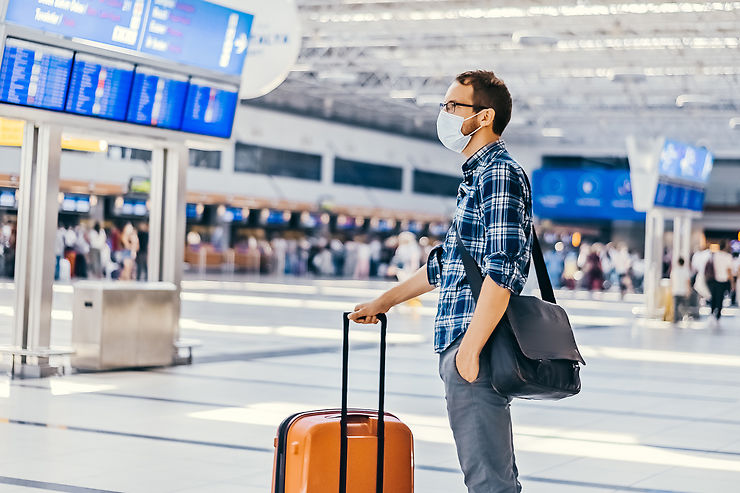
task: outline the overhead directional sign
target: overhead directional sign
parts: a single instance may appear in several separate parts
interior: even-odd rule
[[[108,1],[88,0],[10,0],[5,20],[10,23],[89,42],[162,58],[171,61],[231,75],[240,75],[245,61],[253,19],[253,15],[200,0],[112,0]]]
[[[689,181],[704,185],[707,181],[711,172],[713,165],[713,156],[706,148],[694,146],[684,143],[672,140],[666,140],[660,156],[659,165],[659,175],[669,179],[675,179]]]

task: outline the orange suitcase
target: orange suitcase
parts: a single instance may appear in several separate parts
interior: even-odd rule
[[[392,414],[384,412],[384,391],[387,320],[384,314],[377,315],[381,322],[379,398],[378,411],[347,408],[348,355],[349,351],[349,312],[343,315],[344,324],[342,378],[342,409],[317,410],[298,413],[285,419],[278,428],[278,435],[275,441],[275,451],[272,493],[413,493],[413,439],[410,429]]]

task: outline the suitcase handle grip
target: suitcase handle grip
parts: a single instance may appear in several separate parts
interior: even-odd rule
[[[344,312],[343,317],[343,340],[342,363],[342,398],[340,429],[340,474],[339,493],[346,493],[347,473],[347,457],[348,387],[348,375],[350,312]],[[385,441],[384,410],[385,376],[387,325],[387,316],[382,313],[376,316],[381,323],[380,334],[380,358],[379,381],[378,417],[377,434],[376,493],[382,493],[383,489],[384,457]]]

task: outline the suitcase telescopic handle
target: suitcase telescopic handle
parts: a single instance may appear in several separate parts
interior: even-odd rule
[[[347,451],[348,391],[348,375],[350,312],[344,312],[343,318],[342,387],[342,402],[340,428],[341,432],[340,445],[340,480],[339,493],[347,493]],[[380,357],[377,442],[376,493],[382,493],[383,489],[384,457],[385,441],[384,410],[385,376],[387,325],[387,316],[381,313],[376,316],[381,323],[380,334]]]

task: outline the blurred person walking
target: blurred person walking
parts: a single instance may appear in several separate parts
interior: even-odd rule
[[[0,277],[14,278],[15,258],[16,226],[10,223],[5,223],[0,228]]]
[[[532,242],[532,207],[531,194],[523,168],[510,156],[500,137],[511,117],[511,97],[504,83],[491,72],[477,71],[461,74],[448,90],[438,118],[438,133],[441,141],[449,148],[463,154],[466,159],[462,167],[464,179],[460,186],[455,217],[443,244],[433,250],[425,265],[410,277],[371,302],[357,305],[349,318],[362,323],[376,323],[378,313],[385,313],[393,306],[440,287],[438,310],[435,322],[435,350],[439,355],[439,372],[444,384],[449,420],[469,493],[516,493],[521,491],[513,448],[510,409],[511,397],[499,394],[492,387],[488,341],[507,308],[511,294],[520,295],[527,278]],[[460,239],[483,270],[485,277],[477,304],[474,299],[456,243]]]
[[[612,261],[619,286],[620,292],[620,298],[624,299],[626,293],[632,289],[632,280],[630,274],[632,267],[632,262],[627,245],[622,242],[617,249],[612,251]]]
[[[635,251],[630,252],[630,260],[631,268],[628,272],[629,279],[635,291],[643,292],[643,287],[645,272],[645,261],[643,257]]]
[[[399,243],[394,256],[390,264],[395,267],[394,273],[399,281],[404,281],[413,275],[419,268],[421,264],[421,249],[414,233],[406,231],[399,234],[398,239]]]
[[[358,243],[357,247],[356,264],[353,276],[354,279],[368,279],[370,271],[371,248],[364,237]]]
[[[358,250],[359,244],[354,240],[356,239],[350,237],[345,241],[344,245],[345,259],[342,272],[341,273],[342,277],[347,279],[353,277],[356,269],[358,257]]]
[[[70,267],[70,277],[74,276],[76,264],[76,259],[75,246],[77,242],[77,235],[73,227],[69,226],[70,227],[65,228],[64,238],[65,250],[64,257],[68,260]]]
[[[378,276],[378,272],[381,261],[381,258],[383,247],[382,243],[378,237],[374,237],[370,243],[369,247],[370,249],[370,263],[369,276],[373,278]]]
[[[721,240],[718,251],[711,253],[710,259],[707,263],[705,269],[705,274],[711,293],[711,302],[712,322],[714,326],[718,326],[722,310],[725,297],[734,287],[734,282],[732,269],[733,265],[733,259],[731,255],[728,251],[728,244],[726,240]]]
[[[684,257],[680,257],[677,262],[678,265],[672,268],[670,277],[674,302],[674,315],[673,322],[676,323],[685,318],[687,305],[691,289],[691,273],[689,268],[685,263]]]
[[[589,252],[586,257],[584,268],[584,277],[586,289],[592,292],[595,291],[602,291],[604,286],[604,273],[601,260],[601,245],[597,243],[591,246]]]
[[[106,245],[107,237],[105,231],[101,226],[99,222],[96,222],[93,228],[89,233],[90,245],[90,252],[89,256],[90,260],[90,270],[93,276],[97,278],[102,278],[104,275],[102,253]]]
[[[579,270],[578,261],[578,254],[572,250],[566,253],[563,263],[563,269],[562,278],[564,287],[571,290],[575,290],[580,276],[582,274]]]
[[[88,276],[88,264],[87,260],[90,250],[86,226],[78,225],[75,229],[76,237],[77,237],[74,249],[75,251],[75,266],[74,275],[79,278],[86,279]]]
[[[740,252],[733,252],[732,277],[733,284],[733,288],[730,296],[730,300],[731,306],[738,306],[737,297],[738,285],[738,281],[740,277]]]
[[[137,231],[129,221],[124,227],[120,235],[122,248],[119,253],[120,253],[121,262],[123,266],[120,275],[119,279],[127,281],[133,279],[133,272],[135,264],[135,260],[139,247]]]
[[[545,248],[544,259],[547,267],[548,275],[554,288],[560,288],[562,284],[564,267],[564,260],[561,253],[563,249],[563,244],[559,242],[550,248]]]
[[[148,223],[144,222],[139,225],[137,233],[138,246],[135,258],[136,270],[136,281],[146,281],[148,274],[148,246],[149,240]]]
[[[60,265],[61,261],[65,254],[65,240],[66,230],[64,226],[60,224],[58,227],[55,238],[55,255],[56,259],[55,270],[55,275],[54,279],[59,281],[60,277]]]
[[[695,252],[692,257],[691,262],[691,268],[694,275],[694,288],[700,296],[706,300],[709,304],[711,297],[711,292],[708,280],[706,277],[706,266],[712,255],[709,245],[705,241],[703,249]]]

